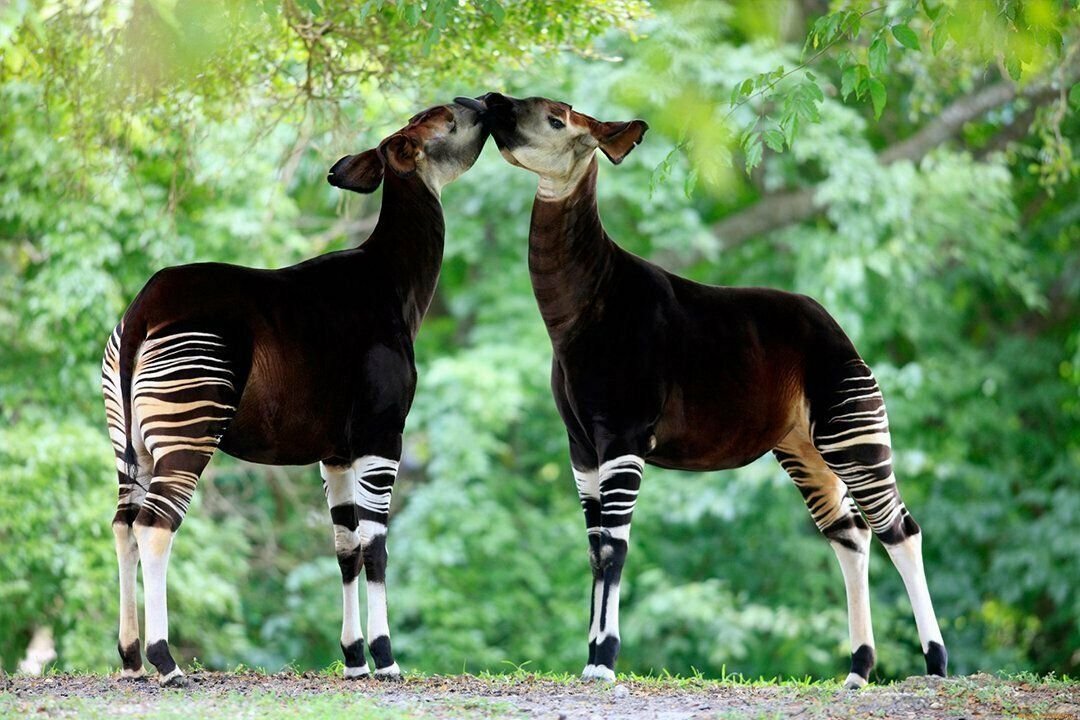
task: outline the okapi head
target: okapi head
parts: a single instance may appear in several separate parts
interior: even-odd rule
[[[443,187],[457,178],[474,164],[489,133],[480,121],[480,113],[474,108],[455,103],[429,108],[412,117],[406,126],[381,141],[378,147],[341,158],[329,171],[327,179],[331,185],[361,193],[371,193],[380,185],[387,170],[401,177],[418,176],[437,196]]]
[[[568,104],[540,97],[518,99],[495,93],[489,93],[477,99],[456,98],[456,102],[474,109],[481,114],[501,153],[508,162],[531,171],[559,185],[568,185],[581,176],[598,148],[615,164],[619,164],[642,139],[649,126],[642,120],[623,122],[603,122],[575,110]]]

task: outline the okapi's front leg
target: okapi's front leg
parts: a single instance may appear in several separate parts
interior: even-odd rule
[[[602,452],[597,478],[600,500],[600,531],[598,541],[591,548],[594,577],[598,576],[600,583],[594,583],[593,621],[590,631],[590,656],[593,664],[586,667],[583,677],[612,681],[616,678],[614,670],[620,646],[619,617],[619,603],[621,576],[628,550],[632,516],[641,482],[644,464],[643,455],[637,449],[623,446],[617,452],[613,446]]]
[[[599,614],[598,601],[602,597],[603,575],[600,564],[601,508],[598,470],[594,456],[571,439],[570,448],[572,471],[584,515],[589,547],[590,566],[592,571],[592,588],[591,593],[588,644],[588,660],[582,674],[582,678],[593,678],[595,671],[595,661]]]
[[[393,657],[389,635],[385,582],[387,559],[386,541],[389,506],[399,461],[396,457],[369,454],[362,456],[347,466],[323,463],[321,467],[335,534],[335,547],[342,575],[343,593],[343,615],[341,645],[345,660],[344,677],[351,678],[367,676],[370,672],[364,649],[364,637],[360,626],[358,581],[361,568],[366,571],[369,645],[377,677],[399,677],[400,670]],[[397,440],[382,451],[387,455],[400,456],[400,435]]]
[[[357,498],[359,509],[359,531],[367,583],[368,627],[371,654],[375,665],[375,677],[390,679],[400,677],[400,669],[393,656],[389,634],[385,580],[388,556],[386,543],[389,511],[393,487],[399,465],[400,449],[400,436],[398,436],[393,458],[370,455],[360,458],[354,465],[357,482]]]
[[[344,658],[344,677],[350,679],[369,675],[360,620],[358,577],[363,559],[359,531],[359,511],[356,502],[356,481],[352,465],[337,465],[324,462],[319,465],[324,484],[324,489],[334,528],[335,549],[342,577],[342,626],[340,643]]]

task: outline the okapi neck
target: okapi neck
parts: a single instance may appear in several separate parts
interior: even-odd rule
[[[414,339],[433,297],[438,281],[444,248],[445,229],[442,208],[438,197],[416,174],[403,178],[388,170],[384,179],[382,204],[378,221],[370,237],[363,245],[365,255],[382,265],[387,277],[395,287],[401,299],[403,314]]]
[[[529,242],[529,270],[535,297],[553,343],[557,345],[572,335],[575,325],[596,308],[595,301],[608,277],[615,247],[602,226],[596,200],[597,163],[595,156],[572,194],[556,200],[546,200],[538,196],[534,201]]]

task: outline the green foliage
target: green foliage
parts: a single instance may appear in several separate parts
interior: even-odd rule
[[[854,93],[856,100],[870,99],[875,119],[880,119],[888,100],[887,85],[891,63],[898,62],[895,52],[890,59],[890,36],[901,51],[923,52],[921,37],[929,36],[932,55],[944,54],[947,60],[963,59],[976,67],[999,63],[1014,82],[1026,82],[1060,65],[1065,55],[1065,34],[1076,35],[1077,19],[1075,3],[1057,3],[1046,0],[908,0],[898,3],[877,3],[860,0],[814,19],[807,34],[800,64],[790,71],[782,65],[733,84],[726,120],[742,105],[754,100],[759,107],[758,117],[743,126],[741,133],[744,164],[748,172],[761,163],[759,138],[772,121],[770,106],[783,108],[780,122],[790,146],[800,125],[819,122],[816,106],[823,102],[833,83],[827,75],[820,80],[804,70],[826,56],[835,58],[841,79],[841,94],[845,101]],[[795,83],[780,82],[794,74],[804,74],[804,79]],[[784,148],[769,146],[778,153]]]
[[[115,664],[116,588],[111,532],[116,480],[96,383],[102,347],[124,307],[156,268],[203,259],[277,267],[357,242],[377,210],[378,197],[345,196],[324,183],[325,170],[339,155],[369,147],[422,106],[486,87],[561,98],[606,121],[644,117],[652,128],[643,145],[617,168],[601,163],[601,211],[610,233],[629,249],[703,282],[778,287],[813,294],[837,316],[877,374],[887,396],[902,492],[924,530],[930,585],[955,668],[1076,672],[1080,520],[1080,211],[1075,146],[1080,130],[1075,86],[1037,107],[1022,96],[979,115],[918,161],[880,162],[880,150],[908,139],[986,81],[988,55],[975,40],[1004,22],[1015,40],[1043,32],[1020,67],[1026,84],[1060,71],[1052,28],[1071,40],[1076,29],[1056,12],[1039,20],[1037,2],[1001,4],[1012,15],[971,14],[977,3],[852,3],[763,37],[762,17],[738,2],[669,2],[624,33],[640,4],[499,2],[220,4],[106,3],[91,9],[23,1],[0,8],[0,464],[0,660],[10,670],[38,625],[54,629],[61,668],[106,668]],[[404,667],[430,672],[506,670],[506,663],[575,673],[583,663],[588,594],[586,544],[560,423],[548,392],[549,345],[527,281],[526,241],[534,178],[505,164],[490,146],[472,171],[442,194],[449,228],[439,293],[416,346],[420,378],[391,520],[388,590],[394,643]],[[843,584],[836,563],[783,472],[769,459],[735,472],[692,474],[647,470],[623,587],[624,671],[829,677],[843,674],[846,643]],[[250,467],[220,456],[212,462],[178,538],[170,579],[171,639],[182,657],[214,666],[325,668],[339,656],[340,591],[329,522],[315,469]],[[870,568],[881,678],[922,672],[913,623],[900,579],[877,548]],[[714,235],[712,226],[773,195],[813,186],[816,213],[736,245]],[[104,37],[116,37],[111,64],[96,62]],[[129,62],[149,46],[163,48],[145,68]],[[732,171],[736,150],[753,172]],[[810,71],[805,54],[826,52]]]

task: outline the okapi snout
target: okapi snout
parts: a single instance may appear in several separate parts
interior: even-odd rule
[[[372,193],[383,180],[388,169],[403,179],[416,175],[436,194],[474,164],[488,136],[488,131],[481,121],[481,112],[477,110],[478,103],[455,103],[431,107],[413,116],[406,126],[382,140],[377,148],[341,158],[328,172],[327,181],[334,186],[361,193]]]

